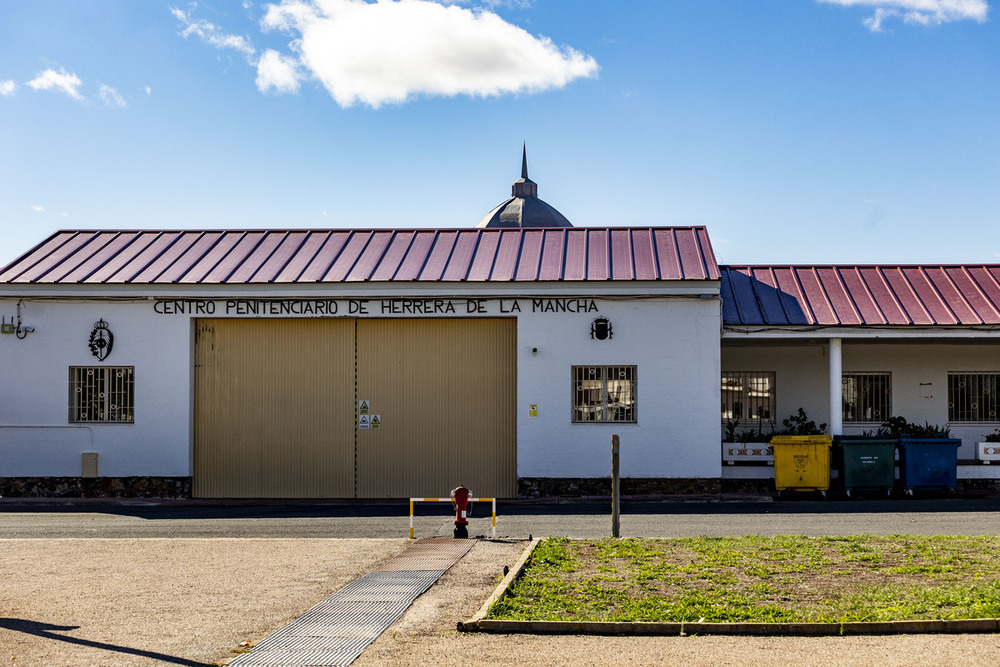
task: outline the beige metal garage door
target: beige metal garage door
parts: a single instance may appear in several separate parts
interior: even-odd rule
[[[516,492],[516,321],[512,319],[363,319],[200,319],[196,325],[194,494],[198,497],[396,497],[444,495],[461,482],[480,496],[512,497]],[[369,419],[378,414],[379,428],[358,429],[360,400],[368,401]]]
[[[358,431],[358,485],[360,497],[438,497],[462,483],[480,497],[513,497],[516,493],[516,320],[514,319],[375,319],[358,321],[358,399],[369,401],[371,414],[380,415],[380,428]]]
[[[354,431],[354,392],[355,322],[349,319],[210,319],[196,322],[195,394],[195,450],[193,492],[196,497],[259,497],[300,498],[353,497],[355,490]]]

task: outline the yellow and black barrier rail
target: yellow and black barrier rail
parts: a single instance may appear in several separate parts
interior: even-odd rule
[[[453,503],[454,499],[450,498],[409,498],[409,513],[410,517],[409,530],[409,538],[414,539],[414,505],[418,502],[444,502]],[[496,539],[496,519],[497,515],[496,508],[496,498],[469,498],[468,503],[479,502],[490,502],[492,506],[492,527],[491,538]]]

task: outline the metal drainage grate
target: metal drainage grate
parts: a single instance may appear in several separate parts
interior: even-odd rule
[[[315,606],[291,623],[268,636],[250,652],[239,656],[228,664],[232,667],[341,667],[349,665],[387,628],[402,616],[416,598],[425,592],[472,547],[473,540],[428,539],[419,540],[398,556],[385,563],[383,567],[350,583]]]

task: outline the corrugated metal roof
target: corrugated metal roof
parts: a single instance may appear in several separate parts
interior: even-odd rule
[[[405,230],[101,231],[59,231],[0,271],[0,282],[16,284],[239,284],[378,282],[498,282],[648,280],[718,280],[720,275],[705,227],[652,228]]]
[[[893,266],[883,265],[849,266],[720,266],[724,324],[733,326],[746,325],[896,326],[917,325],[1000,325],[1000,265]]]

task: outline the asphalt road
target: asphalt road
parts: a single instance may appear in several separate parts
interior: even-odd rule
[[[248,503],[212,504],[199,501],[88,501],[66,502],[0,500],[0,538],[395,538],[408,536],[409,519],[407,502],[355,503]],[[621,536],[662,537],[801,534],[806,535],[887,534],[1000,534],[1000,499],[931,498],[876,500],[681,500],[622,502]],[[589,538],[611,535],[610,504],[603,502],[499,503],[496,536],[519,538],[550,535]],[[447,504],[418,504],[414,533],[418,537],[451,535],[452,521]],[[487,504],[476,504],[469,532],[471,536],[490,534],[490,510]]]

